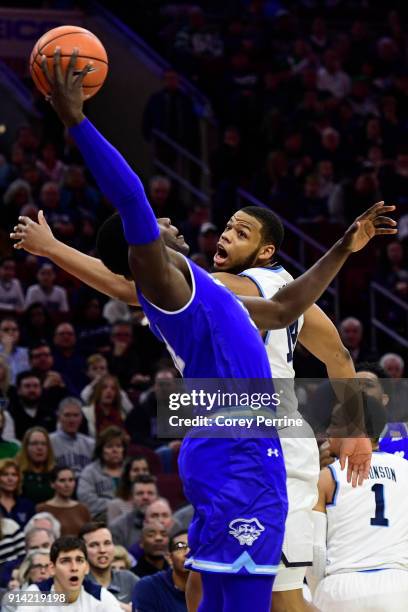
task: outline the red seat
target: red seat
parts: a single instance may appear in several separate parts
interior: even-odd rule
[[[187,503],[184,493],[180,477],[176,474],[161,473],[157,475],[157,483],[159,494],[168,500],[173,511],[175,511],[179,508]]]
[[[127,455],[131,457],[137,455],[143,455],[146,459],[149,465],[150,471],[152,475],[157,475],[162,472],[162,465],[159,456],[151,448],[141,445],[133,444],[129,444]]]

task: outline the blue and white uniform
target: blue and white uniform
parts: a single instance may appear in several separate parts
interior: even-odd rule
[[[197,571],[275,575],[280,559],[287,509],[286,476],[279,437],[273,437],[261,438],[246,438],[238,436],[227,438],[201,438],[187,437],[182,444],[179,461],[180,473],[187,496],[196,511],[189,532],[190,554],[186,564]],[[185,378],[271,379],[271,369],[260,335],[244,306],[233,293],[186,258],[191,274],[192,295],[188,303],[178,311],[168,312],[151,304],[138,292],[140,303],[156,336],[166,343],[176,365]]]
[[[302,589],[307,566],[312,565],[313,555],[313,526],[312,513],[318,497],[317,487],[320,468],[318,447],[313,431],[305,420],[302,428],[277,428],[283,450],[287,476],[287,490],[289,507],[282,553],[282,561],[273,587],[274,591],[284,591]],[[301,418],[294,388],[295,371],[293,365],[293,356],[298,336],[303,326],[305,317],[301,316],[291,325],[286,328],[268,331],[264,341],[276,388],[284,391],[285,399],[277,408],[277,417],[287,415],[292,418]],[[245,270],[241,275],[247,277],[257,286],[260,296],[270,299],[283,287],[294,279],[285,268],[279,265],[269,267],[256,267]]]

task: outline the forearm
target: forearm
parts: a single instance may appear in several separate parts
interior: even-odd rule
[[[91,287],[102,293],[131,305],[138,305],[138,302],[134,284],[124,278],[113,273],[98,259],[87,255],[55,239],[48,245],[46,256],[62,269]]]
[[[143,186],[139,178],[116,149],[102,136],[87,118],[70,127],[70,132],[82,154],[100,189],[118,210],[121,216],[127,241],[131,244],[143,245],[157,240],[160,235],[159,228],[152,209],[146,197]]]
[[[349,256],[351,251],[344,247],[342,238],[320,259],[308,270],[302,275],[287,285],[276,294],[272,299],[272,303],[277,303],[280,308],[280,328],[285,327],[293,322],[317,301],[327,288],[335,277]],[[271,329],[271,326],[265,326],[264,329]],[[275,319],[273,324],[277,325]]]

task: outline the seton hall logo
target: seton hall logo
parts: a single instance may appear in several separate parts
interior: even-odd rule
[[[256,517],[250,519],[238,518],[230,522],[229,527],[230,529],[229,534],[233,535],[239,541],[240,545],[245,545],[252,546],[252,545],[265,529]]]

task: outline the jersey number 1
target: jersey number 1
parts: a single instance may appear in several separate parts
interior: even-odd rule
[[[298,333],[298,319],[295,322],[286,328],[288,344],[287,362],[293,362],[293,355],[294,349],[296,345]]]
[[[371,489],[375,495],[375,501],[376,505],[375,512],[375,517],[370,519],[370,524],[373,526],[389,526],[389,520],[384,516],[385,512],[384,487],[384,485],[378,483],[373,485]]]

